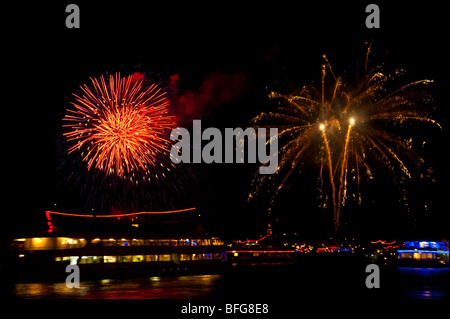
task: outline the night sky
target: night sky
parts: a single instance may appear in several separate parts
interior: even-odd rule
[[[350,75],[365,52],[365,42],[374,40],[372,61],[385,64],[386,73],[400,67],[407,70],[406,79],[411,81],[427,78],[435,80],[429,91],[433,96],[435,109],[433,116],[443,127],[442,131],[420,127],[410,129],[412,135],[422,136],[420,129],[426,132],[427,147],[422,151],[427,165],[432,167],[435,184],[414,180],[409,187],[411,213],[405,212],[387,178],[379,178],[370,189],[374,203],[361,210],[350,206],[346,212],[349,222],[347,229],[358,235],[393,237],[413,236],[439,238],[445,233],[449,221],[446,197],[449,193],[447,157],[448,137],[447,76],[446,36],[444,32],[444,11],[438,4],[427,1],[427,6],[406,2],[377,2],[381,11],[381,29],[365,28],[365,8],[369,1],[335,1],[331,4],[314,1],[315,5],[289,2],[257,2],[252,6],[237,2],[195,4],[185,1],[183,5],[148,2],[143,4],[127,1],[120,4],[78,2],[81,13],[81,29],[67,29],[64,23],[66,2],[50,4],[45,2],[13,7],[7,14],[8,29],[4,29],[3,51],[7,52],[3,60],[5,84],[4,90],[2,138],[2,167],[4,186],[2,194],[2,212],[5,217],[3,235],[42,228],[44,212],[55,203],[70,210],[77,210],[80,204],[74,196],[66,196],[58,186],[57,168],[60,162],[57,143],[60,132],[61,118],[73,92],[82,84],[105,73],[142,71],[151,72],[164,79],[177,74],[179,95],[189,92],[199,95],[206,88],[213,88],[221,92],[221,86],[227,85],[226,97],[199,106],[203,127],[246,127],[254,116],[269,108],[267,95],[270,90],[290,82],[300,86],[320,80],[322,55],[326,53],[336,73]],[[264,233],[267,221],[267,200],[246,201],[257,165],[197,164],[198,171],[195,182],[189,186],[187,199],[180,200],[181,204],[193,204],[202,212],[207,230],[223,232],[229,237],[255,236]],[[279,219],[275,226],[279,231],[296,232],[306,237],[325,237],[331,229],[328,213],[317,209],[316,186],[306,170],[283,196],[274,209],[272,220]],[[225,84],[236,80],[240,85]],[[430,208],[424,211],[424,203]]]

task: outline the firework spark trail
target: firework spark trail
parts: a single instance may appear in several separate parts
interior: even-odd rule
[[[350,118],[346,135],[344,149],[342,157],[342,161],[340,169],[339,186],[338,197],[337,195],[338,201],[336,204],[335,223],[339,224],[341,216],[340,215],[341,211],[341,207],[345,204],[346,195],[347,187],[346,189],[347,183],[347,167],[348,149],[350,138],[351,129],[355,122],[354,118]]]
[[[330,182],[332,190],[332,202],[333,212],[334,218],[337,218],[338,214],[337,210],[336,199],[335,192],[336,194],[336,189],[333,176],[334,177],[332,160],[331,153],[328,141],[325,130],[325,125],[321,123],[320,128],[321,132],[322,131],[323,138],[326,149],[328,168],[329,166],[329,172]]]
[[[287,143],[279,149],[279,167],[274,176],[255,176],[253,183],[254,191],[250,193],[249,199],[258,194],[264,185],[277,187],[270,203],[273,203],[287,181],[303,164],[305,158],[309,157],[310,164],[319,166],[318,179],[322,194],[325,185],[323,181],[324,167],[328,165],[329,182],[335,231],[339,231],[342,217],[341,211],[347,199],[348,174],[352,171],[357,193],[354,197],[360,205],[363,197],[360,186],[363,174],[368,181],[374,178],[372,164],[386,168],[395,175],[401,175],[401,178],[411,178],[411,172],[408,168],[408,162],[421,165],[425,162],[413,149],[410,141],[389,130],[395,127],[395,132],[406,123],[423,122],[442,128],[422,107],[428,101],[418,87],[430,84],[433,80],[419,80],[404,85],[390,93],[386,93],[386,85],[402,72],[397,70],[392,74],[383,74],[380,67],[369,68],[369,55],[371,48],[371,43],[368,47],[362,76],[351,86],[335,74],[327,57],[323,56],[325,62],[322,66],[321,82],[318,88],[313,85],[304,86],[298,95],[270,92],[269,98],[278,102],[279,107],[276,112],[262,113],[253,119],[254,126],[279,126],[279,140]]]

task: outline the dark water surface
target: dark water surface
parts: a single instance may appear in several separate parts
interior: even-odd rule
[[[449,299],[449,268],[409,268],[403,267],[381,268],[380,275],[381,287],[377,289],[368,289],[365,285],[366,274],[364,265],[308,265],[303,267],[296,264],[246,264],[232,265],[229,270],[222,274],[182,276],[168,276],[125,279],[108,279],[81,281],[80,288],[67,288],[64,282],[50,283],[18,283],[11,286],[10,293],[14,298],[23,299],[203,299],[240,300],[265,300],[269,299],[325,301],[333,299],[352,300],[360,300],[369,298],[384,299],[398,298],[403,299]]]

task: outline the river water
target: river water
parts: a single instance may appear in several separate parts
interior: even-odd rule
[[[258,300],[276,299],[291,300],[326,300],[338,297],[344,300],[355,300],[367,298],[387,299],[449,299],[449,268],[412,268],[402,267],[382,268],[380,272],[380,289],[368,289],[365,285],[365,267],[346,267],[336,268],[323,266],[302,268],[297,265],[288,263],[268,264],[236,264],[231,266],[229,270],[222,274],[179,276],[158,276],[128,279],[118,279],[106,278],[98,280],[81,281],[80,288],[68,288],[64,282],[50,283],[19,283],[11,285],[9,295],[16,299],[189,299]]]

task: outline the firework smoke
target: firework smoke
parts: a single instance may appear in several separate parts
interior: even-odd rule
[[[184,126],[192,122],[193,119],[201,119],[209,115],[213,108],[230,102],[237,97],[243,94],[249,88],[248,77],[243,73],[230,74],[216,71],[208,74],[203,80],[199,87],[194,89],[182,92],[174,102],[174,107],[179,117],[179,125]],[[178,86],[179,75],[175,74],[171,76],[171,84],[174,88]]]

